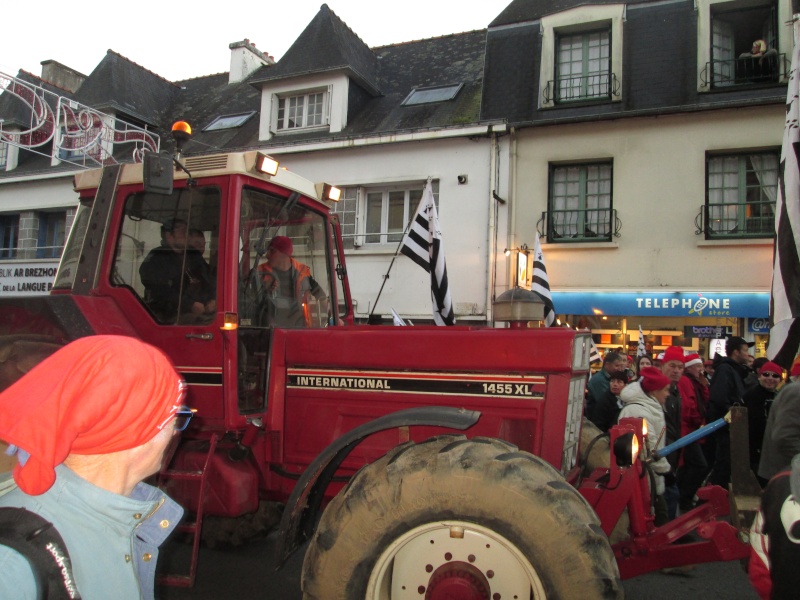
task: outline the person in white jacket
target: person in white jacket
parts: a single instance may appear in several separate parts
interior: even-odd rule
[[[665,426],[664,404],[669,394],[670,380],[655,367],[647,367],[641,369],[639,381],[630,384],[623,388],[620,398],[623,406],[618,418],[643,418],[646,422],[648,433],[646,440],[649,453],[664,447],[666,435]],[[656,516],[655,523],[658,527],[668,521],[667,515],[666,504],[663,495],[665,487],[664,474],[670,473],[670,465],[664,456],[650,465],[655,473]]]

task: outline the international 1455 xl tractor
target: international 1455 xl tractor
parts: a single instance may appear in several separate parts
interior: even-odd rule
[[[646,447],[642,421],[626,420],[589,448],[590,429],[582,424],[583,400],[589,366],[590,334],[563,328],[436,326],[393,327],[355,324],[339,227],[329,208],[330,186],[316,185],[281,168],[265,154],[254,151],[175,159],[165,154],[148,154],[142,164],[112,165],[75,176],[80,205],[50,296],[3,300],[0,306],[0,388],[48,354],[73,339],[96,334],[131,335],[166,351],[188,384],[188,404],[197,411],[159,480],[193,517],[183,530],[231,540],[258,528],[272,505],[285,504],[278,530],[280,561],[307,542],[301,582],[306,599],[440,599],[621,598],[622,579],[664,567],[745,557],[747,540],[723,517],[730,514],[728,492],[717,487],[700,490],[704,504],[667,525],[654,526]],[[270,243],[277,236],[290,239],[293,259],[309,268],[295,283],[303,301],[288,309],[268,282]],[[164,301],[168,262],[177,260],[185,275],[172,280],[172,301]],[[154,275],[146,266],[158,252],[170,254]],[[190,575],[172,583],[192,583],[197,546]],[[692,531],[694,543],[673,545]]]

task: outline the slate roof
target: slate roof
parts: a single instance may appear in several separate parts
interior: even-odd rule
[[[275,66],[263,67],[242,83],[227,85],[227,73],[179,82],[185,88],[172,114],[173,120],[182,119],[191,122],[194,129],[192,139],[184,147],[185,154],[197,154],[262,146],[294,145],[303,142],[343,139],[376,134],[435,128],[442,128],[477,123],[479,118],[486,30],[468,32],[373,48],[372,52],[380,66],[375,82],[382,92],[377,97],[357,86],[351,86],[347,127],[339,133],[318,130],[274,136],[268,143],[258,141],[259,115],[255,115],[239,128],[207,132],[201,130],[217,116],[260,110],[260,82],[264,82],[263,73],[281,67],[284,58]],[[451,101],[402,107],[403,101],[414,88],[464,83],[456,98]]]
[[[30,128],[30,111],[20,99],[4,91],[0,96],[0,113],[6,126],[11,125],[20,127],[24,129]],[[71,97],[72,96],[68,91],[58,87],[29,72],[20,69],[16,77],[20,80],[43,88],[59,96]],[[51,96],[47,95],[45,98],[51,109],[55,110],[55,99]]]
[[[179,87],[112,50],[108,50],[106,55],[76,92],[75,100],[104,112],[113,112],[128,115],[150,126],[156,126],[162,123],[170,106],[177,97],[180,90]]]
[[[343,69],[366,90],[373,95],[380,93],[377,82],[378,72],[378,59],[365,43],[329,8],[327,4],[323,4],[317,14],[276,65],[263,68],[249,79],[254,84],[305,75]]]
[[[184,146],[185,153],[200,153],[217,152],[223,149],[229,149],[251,147],[257,143],[258,137],[260,103],[261,93],[246,80],[228,85],[228,73],[221,73],[177,82],[182,89],[178,99],[170,110],[170,123],[179,120],[184,120],[190,123],[193,129],[192,139]],[[203,131],[216,117],[243,113],[255,111],[254,115],[240,127],[211,131]]]
[[[549,15],[580,6],[589,5],[622,4],[630,5],[653,0],[514,0],[490,23],[489,28],[537,20]]]

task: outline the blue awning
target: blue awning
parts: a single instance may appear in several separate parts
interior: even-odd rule
[[[556,313],[578,315],[643,316],[686,317],[706,317],[767,318],[769,314],[769,292],[732,293],[720,292],[710,293],[688,292],[560,292],[553,291],[552,297]]]

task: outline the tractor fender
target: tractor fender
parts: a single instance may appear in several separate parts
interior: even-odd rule
[[[419,407],[393,412],[359,426],[337,439],[322,451],[306,469],[294,488],[288,500],[279,526],[276,553],[276,564],[278,570],[301,544],[310,538],[316,526],[318,513],[327,487],[341,463],[360,442],[370,435],[384,430],[407,426],[437,426],[460,430],[468,429],[480,419],[481,412],[449,407]]]

